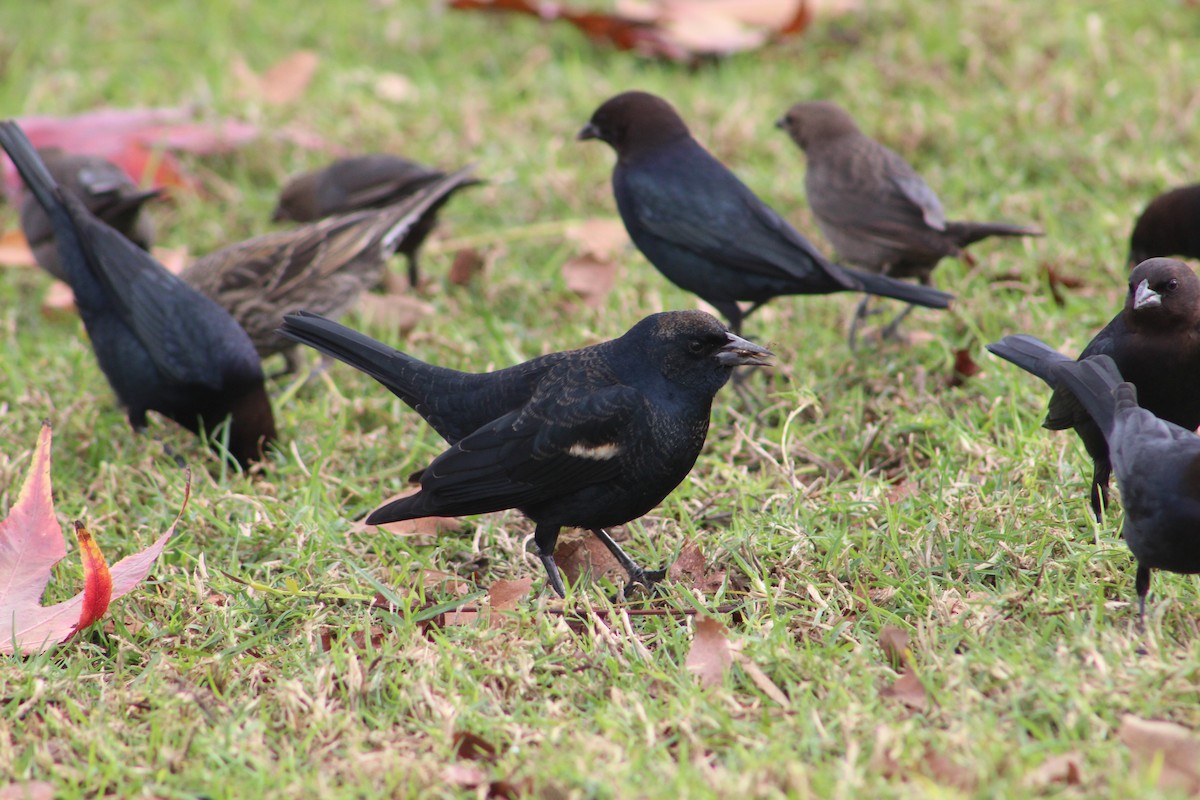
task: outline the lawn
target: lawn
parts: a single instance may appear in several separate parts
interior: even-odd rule
[[[630,247],[614,290],[593,309],[567,289],[561,267],[578,249],[565,234],[576,220],[614,217],[609,148],[573,138],[601,100],[641,87],[670,99],[706,146],[824,249],[804,202],[802,153],[772,124],[796,99],[830,98],[847,107],[866,131],[904,154],[939,193],[949,217],[1041,223],[1045,238],[979,243],[974,266],[946,260],[934,280],[958,296],[951,312],[916,311],[906,324],[908,343],[874,342],[850,353],[844,336],[856,295],[777,299],[749,319],[745,332],[778,353],[778,366],[718,395],[707,446],[690,478],[648,516],[625,527],[625,548],[650,566],[699,549],[714,580],[678,578],[660,596],[613,604],[607,580],[580,581],[563,604],[549,593],[528,542],[533,526],[515,511],[467,519],[454,531],[398,536],[354,525],[443,447],[420,417],[368,378],[344,365],[271,383],[282,446],[264,475],[230,471],[190,434],[156,417],[147,436],[132,435],[75,318],[41,312],[49,278],[37,270],[0,267],[0,515],[13,504],[44,418],[54,425],[53,486],[60,520],[84,519],[111,560],[144,548],[175,520],[184,490],[176,454],[192,467],[192,501],[147,584],[113,605],[109,619],[50,653],[0,662],[0,781],[52,783],[55,797],[466,797],[498,793],[550,797],[1139,797],[1155,793],[1157,768],[1142,769],[1117,735],[1126,714],[1200,728],[1200,599],[1195,578],[1156,573],[1144,632],[1136,625],[1132,558],[1118,535],[1119,513],[1097,525],[1086,507],[1091,466],[1074,434],[1041,430],[1046,387],[981,348],[1006,333],[1027,332],[1075,354],[1124,302],[1127,235],[1144,202],[1165,188],[1199,179],[1200,17],[1191,3],[885,2],[817,22],[800,38],[691,69],[597,47],[566,26],[447,10],[433,0],[312,3],[230,0],[191,4],[51,0],[0,4],[0,115],[73,114],[103,106],[189,106],[202,118],[246,119],[269,133],[260,143],[220,157],[183,157],[206,190],[154,205],[160,242],[197,255],[265,231],[281,179],[332,157],[278,134],[305,130],[346,151],[386,150],[449,168],[472,162],[487,184],[456,196],[426,251],[422,299],[435,309],[408,335],[353,313],[344,321],[429,361],[476,372],[614,337],[650,311],[696,307]],[[232,65],[240,58],[259,71],[301,48],[321,56],[303,100],[275,107],[246,92]],[[738,656],[716,686],[704,686],[685,666],[700,616],[718,618]],[[486,608],[487,588],[530,577],[534,588],[512,611],[437,617],[444,604]],[[917,690],[893,691],[899,675],[879,641],[889,625],[907,632]],[[485,255],[486,272],[465,288],[445,279],[456,252],[469,244]],[[81,574],[74,554],[57,567],[48,601],[74,594]],[[1068,755],[1070,782],[1051,782],[1040,766]],[[952,380],[960,349],[981,368],[965,381]],[[15,208],[3,205],[0,225],[16,226]]]

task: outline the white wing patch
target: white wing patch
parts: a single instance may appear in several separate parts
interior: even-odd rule
[[[582,443],[574,443],[568,450],[569,455],[587,459],[602,461],[612,459],[622,452],[620,445],[613,443],[609,443],[597,445],[590,445]]]

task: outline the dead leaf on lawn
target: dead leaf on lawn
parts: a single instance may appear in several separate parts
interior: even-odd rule
[[[479,251],[473,248],[463,248],[456,252],[448,274],[448,280],[451,284],[463,287],[469,286],[483,272],[486,262],[484,258]]]
[[[489,605],[493,611],[504,611],[515,610],[520,600],[530,593],[532,586],[532,578],[527,577],[515,580],[496,580],[488,590]]]
[[[562,270],[565,284],[569,290],[579,295],[585,305],[594,308],[601,307],[614,286],[619,274],[619,264],[618,257],[628,244],[629,240],[623,225],[619,220],[607,219],[593,219],[570,227],[566,233],[567,237],[577,245],[578,251],[564,263]]]
[[[459,731],[454,733],[453,740],[457,757],[461,759],[476,761],[492,762],[496,760],[498,751],[496,747],[476,734],[469,732]]]
[[[463,524],[460,518],[446,517],[426,517],[387,523],[378,526],[366,524],[366,516],[352,524],[351,532],[359,533],[379,529],[395,535],[411,536],[420,535],[435,536],[445,532],[461,530]],[[420,491],[419,487],[412,487],[389,497],[377,504],[381,507],[396,500],[415,494]]]
[[[283,105],[297,101],[305,94],[315,74],[320,58],[314,51],[301,50],[293,53],[270,67],[260,75],[250,68],[241,56],[236,57],[231,66],[233,76],[241,86],[242,95],[272,105]]]
[[[399,104],[413,101],[418,95],[418,90],[413,81],[403,74],[395,73],[383,73],[377,77],[374,83],[374,92],[379,99],[389,102]]]
[[[47,782],[38,781],[23,783],[14,782],[0,788],[0,800],[53,800],[55,789],[53,785]]]
[[[723,570],[710,572],[704,558],[697,545],[689,540],[684,543],[678,556],[668,569],[668,578],[673,582],[679,582],[690,586],[699,592],[711,593],[719,589],[724,582],[726,574]]]
[[[696,676],[702,686],[709,687],[720,685],[733,660],[730,644],[725,626],[713,617],[699,616],[695,620],[694,638],[686,660],[686,668]]]
[[[909,633],[896,626],[886,625],[879,634],[879,642],[885,656],[893,668],[900,672],[912,667],[913,657],[910,647]]]
[[[1050,757],[1039,766],[1028,773],[1024,779],[1024,784],[1032,788],[1041,788],[1056,785],[1076,786],[1082,784],[1082,756],[1077,750],[1068,753]]]
[[[626,574],[616,560],[600,540],[589,532],[569,532],[560,538],[556,546],[554,556],[559,569],[573,586],[585,579],[594,581],[606,576],[618,579]]]
[[[910,648],[908,633],[897,627],[888,625],[880,633],[880,645],[893,668],[901,675],[891,686],[886,687],[879,692],[881,697],[896,699],[913,710],[922,711],[927,709],[929,701],[926,689],[915,671],[915,660]]]
[[[974,360],[969,348],[961,348],[954,351],[954,363],[952,373],[947,382],[949,386],[955,387],[964,385],[969,379],[979,372],[980,368]]]
[[[1127,714],[1122,719],[1118,734],[1119,739],[1130,749],[1134,764],[1138,769],[1148,769],[1162,763],[1157,785],[1163,789],[1182,790],[1193,795],[1200,794],[1200,741],[1190,729],[1167,721],[1145,720]]]
[[[4,232],[0,239],[0,265],[12,267],[36,267],[37,263],[32,251],[29,247],[26,239],[20,229],[13,229]]]

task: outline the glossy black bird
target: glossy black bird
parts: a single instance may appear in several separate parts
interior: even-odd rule
[[[68,153],[58,148],[40,148],[38,153],[50,174],[60,187],[78,197],[95,216],[115,229],[143,250],[150,250],[154,237],[153,221],[143,207],[145,203],[161,194],[159,189],[141,190],[120,167],[101,157]],[[23,233],[39,265],[60,280],[65,280],[54,238],[54,231],[50,219],[34,195],[28,193],[20,205],[20,222]]]
[[[1155,197],[1146,207],[1136,222],[1130,238],[1130,249],[1128,260],[1131,266],[1152,257],[1173,256],[1200,259],[1200,184],[1175,189]]]
[[[1137,387],[1143,407],[1158,417],[1193,430],[1200,424],[1200,280],[1184,262],[1159,258],[1142,262],[1131,272],[1125,308],[1086,345],[1079,358],[1103,354],[1110,356],[1126,379]],[[1058,381],[1058,368],[1070,359],[1033,337],[1015,334],[987,346],[988,350],[1043,379],[1054,389],[1044,426],[1052,430],[1076,429],[1094,463],[1090,502],[1097,519],[1102,519],[1102,507],[1107,504],[1107,488],[1112,466],[1102,431],[1070,392],[1062,391]]]
[[[274,440],[276,433],[270,403],[264,388],[261,363],[246,333],[220,306],[187,286],[146,253],[89,212],[82,201],[56,184],[16,122],[0,122],[0,142],[51,221],[65,278],[73,290],[77,306],[101,368],[126,410],[135,431],[146,427],[146,411],[157,411],[197,434],[202,429],[212,434],[229,417],[228,452],[244,467],[262,457],[263,448]]]
[[[368,525],[429,516],[459,516],[517,508],[536,523],[534,538],[551,586],[561,597],[566,592],[552,554],[561,527],[588,528],[602,541],[629,575],[630,582],[649,586],[663,577],[663,571],[647,571],[636,565],[603,530],[647,514],[688,475],[705,442],[713,396],[727,382],[735,365],[765,366],[772,353],[728,331],[718,320],[701,311],[654,313],[619,338],[577,350],[550,354],[496,372],[473,374],[430,365],[329,320],[303,312],[286,316],[280,333],[345,362],[376,379],[425,418],[451,446],[411,479],[420,483],[420,491],[379,508],[367,518]]]
[[[331,216],[391,205],[446,177],[446,173],[403,158],[387,154],[370,154],[339,159],[323,168],[294,176],[284,185],[272,219],[311,222]],[[480,184],[478,179],[468,178],[456,183],[423,212],[420,218],[398,246],[408,260],[410,286],[417,287],[419,278],[418,251],[436,224],[438,212],[458,189]]]
[[[1122,535],[1138,562],[1135,585],[1139,603],[1139,620],[1144,618],[1152,568],[1186,574],[1200,574],[1200,439],[1194,432],[1164,420],[1138,405],[1138,393],[1133,384],[1124,381],[1113,359],[1102,355],[1067,363],[1059,369],[1063,385],[1085,407],[1106,438],[1125,512]]]
[[[296,369],[295,344],[276,333],[285,314],[304,309],[336,318],[349,309],[363,292],[379,284],[389,258],[414,237],[430,211],[461,186],[471,181],[469,167],[449,175],[444,175],[419,188],[405,198],[385,207],[335,216],[289,230],[264,235],[225,247],[196,260],[179,275],[184,281],[224,307],[245,328],[262,359],[281,352],[287,360],[287,373]]]
[[[810,207],[823,234],[832,243],[840,260],[872,272],[899,278],[915,278],[923,285],[931,285],[931,273],[941,259],[948,256],[970,260],[964,247],[990,236],[1042,236],[1041,228],[998,223],[947,220],[938,197],[916,171],[897,153],[863,134],[849,114],[831,101],[797,102],[777,123],[806,154],[805,188]],[[884,334],[893,332],[911,309],[911,305],[888,325]],[[869,296],[864,298],[855,317],[855,326],[867,313]]]
[[[743,318],[775,296],[860,290],[935,308],[946,308],[952,296],[928,287],[911,285],[888,277],[846,269],[827,261],[808,241],[699,144],[674,109],[663,99],[644,92],[625,92],[602,103],[577,138],[603,140],[612,146],[618,156],[611,181],[617,206],[631,239],[654,266],[676,285],[701,297],[727,318],[733,331],[740,332]],[[737,301],[751,302],[751,308],[743,313]]]

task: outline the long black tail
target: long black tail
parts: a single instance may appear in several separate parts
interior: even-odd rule
[[[1008,335],[997,342],[986,345],[988,351],[1016,365],[1022,369],[1042,379],[1052,388],[1057,388],[1060,382],[1059,371],[1063,364],[1073,362],[1071,358],[1058,352],[1044,342],[1031,335]]]
[[[992,223],[965,221],[947,221],[945,233],[961,248],[988,237],[997,236],[1011,237],[1024,236],[1041,236],[1045,233],[1040,227],[1009,224],[1003,223]]]
[[[869,294],[896,299],[915,305],[932,308],[943,309],[948,307],[953,295],[924,285],[896,279],[888,276],[842,267],[844,271],[850,275],[862,285],[862,290]]]
[[[1105,434],[1106,439],[1111,435],[1118,403],[1123,408],[1137,405],[1135,386],[1124,381],[1113,359],[1106,355],[1099,355],[1059,366],[1058,372],[1064,385],[1084,407]]]

